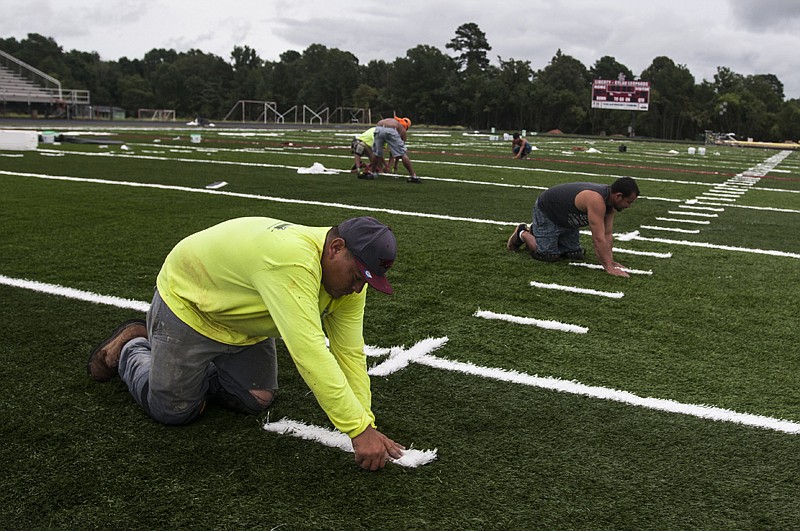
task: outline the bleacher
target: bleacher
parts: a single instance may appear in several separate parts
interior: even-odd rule
[[[63,90],[60,82],[54,78],[25,63],[5,52],[0,49],[0,103],[48,104],[58,106],[64,106],[89,105],[90,101],[89,90]]]
[[[57,101],[59,97],[58,90],[44,87],[16,74],[5,66],[0,65],[0,102],[43,103],[53,103]]]

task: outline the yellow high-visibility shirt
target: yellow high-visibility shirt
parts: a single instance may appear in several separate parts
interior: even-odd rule
[[[369,146],[372,147],[374,140],[375,127],[371,127],[360,135],[356,137]]]
[[[182,321],[201,334],[219,342],[232,345],[251,345],[271,337],[281,337],[301,375],[336,428],[353,438],[375,423],[371,403],[370,384],[363,347],[363,320],[367,289],[333,300],[323,287],[321,259],[328,227],[309,227],[263,217],[249,217],[229,220],[187,237],[178,243],[168,255],[157,278],[159,293],[168,306]],[[330,342],[330,350],[326,345],[323,326]]]

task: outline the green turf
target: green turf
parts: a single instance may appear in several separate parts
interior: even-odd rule
[[[423,185],[405,183],[405,172],[364,182],[350,174],[306,175],[295,170],[315,163],[346,170],[351,167],[348,130],[278,130],[252,137],[204,129],[202,144],[189,143],[189,130],[107,130],[108,137],[129,147],[64,144],[0,160],[0,266],[0,275],[148,302],[163,257],[183,236],[236,216],[263,215],[314,225],[329,225],[356,215],[374,215],[392,226],[399,240],[399,257],[390,274],[395,296],[369,293],[364,337],[369,345],[409,347],[427,337],[449,337],[435,355],[449,361],[566,380],[653,397],[800,422],[800,357],[797,346],[797,286],[800,282],[800,154],[794,153],[732,205],[701,227],[655,219],[680,217],[667,212],[775,155],[775,151],[710,147],[706,156],[688,155],[686,144],[628,142],[625,154],[609,139],[529,138],[537,148],[530,160],[512,161],[508,144],[458,132],[410,131],[411,156]],[[372,377],[374,408],[381,429],[404,445],[438,450],[438,460],[415,470],[390,464],[380,473],[361,472],[345,452],[260,429],[267,417],[248,417],[217,409],[187,427],[164,427],[146,418],[118,381],[96,385],[85,374],[87,352],[120,322],[142,313],[0,284],[0,379],[1,527],[15,529],[172,528],[343,529],[792,529],[800,522],[800,435],[671,413],[452,372],[415,363],[387,377]],[[609,183],[622,174],[638,178],[643,197],[617,217],[616,232],[640,231],[642,237],[711,244],[730,249],[638,240],[616,242],[616,248],[671,254],[669,258],[616,253],[618,262],[653,274],[622,279],[566,263],[543,264],[504,249],[513,223],[529,220],[532,203],[543,188],[575,179]],[[331,427],[279,342],[281,390],[268,415]],[[588,334],[575,334],[473,317],[478,309],[588,327]],[[532,280],[625,294],[613,299],[529,287]],[[642,225],[701,229],[697,235],[643,229]],[[227,181],[219,193],[206,193],[206,184]],[[582,237],[590,263],[596,262],[588,235]],[[780,251],[791,256],[747,253],[741,249]],[[47,176],[73,177],[82,181],[39,178]]]

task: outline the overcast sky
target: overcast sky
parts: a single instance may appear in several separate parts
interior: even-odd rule
[[[453,53],[445,47],[461,24],[475,22],[485,34],[491,47],[489,57],[495,65],[498,58],[530,61],[534,71],[545,67],[559,48],[590,68],[601,56],[611,55],[638,75],[658,56],[666,56],[688,68],[697,82],[712,79],[720,65],[743,75],[774,73],[784,84],[786,98],[800,98],[800,0],[673,0],[669,1],[519,0],[501,2],[481,0],[410,0],[378,2],[351,0],[81,0],[0,0],[0,37],[22,39],[32,32],[53,38],[65,50],[96,51],[105,60],[141,58],[154,47],[184,51],[194,48],[229,60],[234,45],[249,45],[264,60],[276,60],[287,50],[303,51],[313,42],[353,53],[363,65],[376,58],[391,62],[419,44],[431,45],[446,53]]]

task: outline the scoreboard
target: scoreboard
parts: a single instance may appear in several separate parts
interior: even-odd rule
[[[604,80],[593,80],[591,108],[626,110],[647,111],[649,107],[650,87],[650,81]]]

